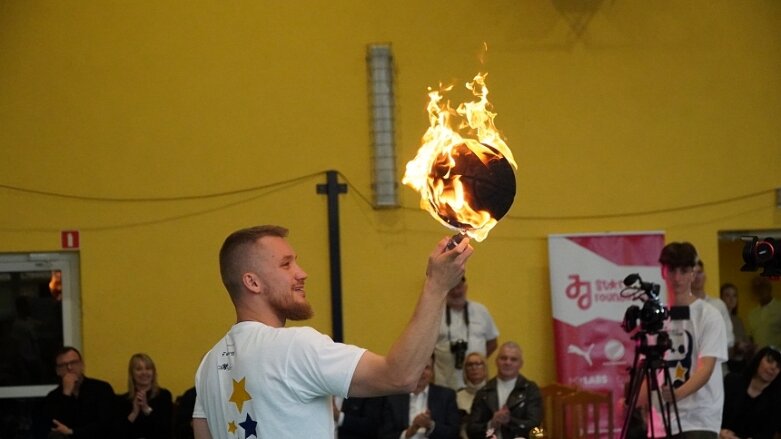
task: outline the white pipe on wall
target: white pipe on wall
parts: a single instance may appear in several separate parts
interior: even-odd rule
[[[369,88],[371,107],[371,124],[373,147],[373,176],[372,186],[374,195],[373,199],[375,207],[398,207],[395,154],[394,112],[395,102],[393,91],[393,82],[394,78],[392,53],[390,44],[370,44],[367,49],[367,64],[369,75]]]

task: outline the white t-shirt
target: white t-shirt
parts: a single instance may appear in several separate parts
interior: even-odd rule
[[[463,374],[463,369],[455,369],[454,359],[450,349],[450,341],[467,340],[468,346],[465,355],[472,352],[477,352],[486,356],[486,342],[497,338],[499,334],[496,324],[485,306],[476,302],[468,301],[469,326],[467,331],[463,311],[450,310],[451,315],[450,334],[448,339],[448,327],[445,316],[443,315],[438,338],[435,348],[435,383],[456,390],[464,387]]]
[[[514,389],[516,385],[518,376],[514,378],[506,381],[498,377],[496,381],[497,389],[497,396],[499,408],[505,406],[508,398]]]
[[[356,367],[365,350],[355,346],[332,342],[331,338],[308,327],[274,328],[258,322],[241,322],[234,325],[226,335],[203,358],[196,375],[197,395],[193,418],[206,418],[213,438],[234,437],[280,438],[285,437],[316,438],[333,438],[334,426],[331,395],[346,397]]]
[[[716,357],[716,363],[709,379],[699,390],[676,402],[683,432],[701,430],[715,432],[720,432],[724,393],[720,362],[727,361],[726,333],[723,320],[716,308],[697,298],[689,307],[691,317],[687,320],[673,320],[666,322],[665,329],[669,335],[672,343],[672,351],[667,351],[664,358],[674,386],[688,380],[696,370],[699,357]],[[653,408],[652,413],[655,437],[665,437],[665,431],[659,411],[657,394],[653,392],[652,396]],[[671,408],[672,420],[671,424],[672,434],[679,434],[673,408]],[[661,372],[658,377],[660,385],[665,384]]]
[[[428,410],[428,398],[429,386],[426,386],[419,394],[409,393],[409,399],[410,397],[408,414],[410,425],[416,416]],[[427,429],[420,427],[410,439],[421,439],[426,437],[425,433]],[[402,431],[399,437],[400,439],[404,439],[406,436],[406,431]]]

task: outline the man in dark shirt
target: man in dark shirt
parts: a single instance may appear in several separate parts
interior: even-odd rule
[[[60,380],[60,385],[49,393],[44,400],[42,420],[44,424],[42,430],[50,429],[47,438],[63,438],[86,439],[112,437],[115,395],[111,386],[106,382],[84,376],[84,364],[80,353],[75,347],[63,347],[56,356],[56,372]]]
[[[366,398],[356,397],[351,397],[345,399],[334,397],[334,415],[335,423],[338,427],[336,437],[338,439],[376,439],[378,436],[378,429],[381,422],[384,401],[384,397],[370,397]]]

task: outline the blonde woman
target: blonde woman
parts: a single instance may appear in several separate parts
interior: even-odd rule
[[[484,357],[479,352],[471,352],[465,357],[463,370],[465,387],[458,390],[457,395],[457,405],[462,419],[461,437],[466,438],[465,425],[468,418],[474,397],[478,390],[486,384],[487,376],[487,365]]]
[[[159,387],[155,364],[151,357],[143,353],[136,353],[130,359],[128,369],[128,392],[120,396],[119,401],[124,428],[121,429],[122,437],[129,439],[170,439],[172,435],[172,396],[169,390]]]

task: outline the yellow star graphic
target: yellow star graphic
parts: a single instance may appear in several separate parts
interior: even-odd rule
[[[674,380],[676,381],[680,380],[681,381],[685,381],[685,375],[688,370],[688,369],[683,367],[679,361],[676,367],[675,372],[675,376]]]
[[[239,381],[233,380],[233,392],[229,400],[229,401],[234,402],[237,406],[240,413],[242,412],[243,404],[247,401],[253,399],[248,393],[245,388],[245,378],[243,378]]]
[[[231,421],[228,425],[228,432],[231,433],[235,433],[236,429],[237,431],[237,426],[235,422],[236,421]]]

